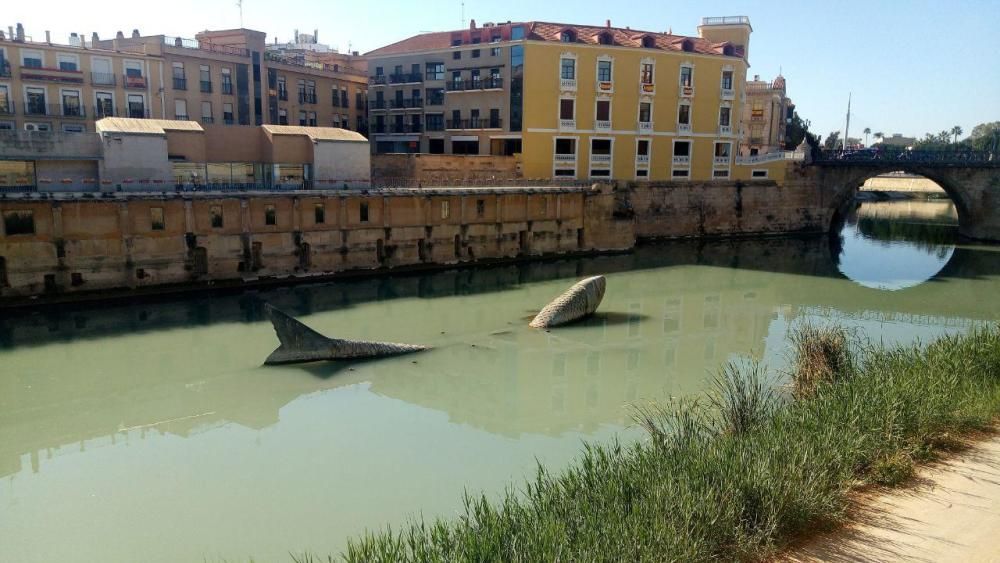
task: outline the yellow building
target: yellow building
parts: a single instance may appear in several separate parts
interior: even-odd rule
[[[703,18],[696,37],[605,26],[586,26],[543,22],[489,23],[463,30],[417,35],[368,53],[373,98],[370,104],[377,152],[425,152],[455,154],[521,155],[523,177],[538,179],[672,181],[737,180],[780,176],[778,164],[736,161],[751,29],[748,17]],[[381,89],[394,90],[383,69],[396,68],[397,75],[412,67],[412,103],[407,106],[412,116],[395,115],[396,129],[386,127],[384,113],[393,113],[385,98],[394,93],[401,108],[410,91],[382,93]],[[434,108],[420,100],[434,98]]]

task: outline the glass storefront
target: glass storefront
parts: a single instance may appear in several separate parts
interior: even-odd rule
[[[35,166],[33,161],[12,161],[0,160],[0,188],[21,188],[28,187],[32,188],[36,186]]]

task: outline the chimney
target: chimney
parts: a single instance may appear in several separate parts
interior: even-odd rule
[[[606,21],[606,26],[607,28],[611,28],[611,21],[612,20],[608,19]]]
[[[760,80],[760,76],[757,74],[755,74],[754,77],[754,81],[758,81]]]
[[[133,29],[131,37],[134,38],[140,38],[140,34],[138,29]]]
[[[14,27],[12,26],[8,26],[8,35],[9,39],[13,41],[16,37],[14,31]]]
[[[25,40],[24,29],[23,25],[21,23],[17,23],[16,28],[16,40],[22,42]]]
[[[1,41],[5,40],[5,36],[3,30],[0,30],[0,41]]]
[[[318,44],[318,28],[314,30],[313,43],[316,44]]]
[[[474,19],[471,19],[470,22],[470,30],[475,30],[476,28],[476,23]]]
[[[97,42],[99,42],[100,41],[99,36],[97,32],[93,32],[91,42],[92,40],[92,46],[96,46]]]
[[[45,32],[46,42],[47,44],[51,44],[51,35],[49,30],[46,30]]]
[[[124,35],[122,31],[119,30],[116,34],[116,39],[124,39]]]
[[[298,43],[299,41],[299,30],[296,28],[294,32],[292,43]]]

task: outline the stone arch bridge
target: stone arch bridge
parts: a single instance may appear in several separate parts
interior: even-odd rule
[[[959,232],[964,236],[975,239],[1000,241],[1000,154],[992,152],[958,151],[922,151],[900,149],[896,150],[820,151],[806,157],[800,180],[820,188],[821,203],[829,215],[828,229],[836,225],[853,200],[854,195],[867,179],[887,173],[900,171],[925,177],[940,185],[955,204],[959,219]]]

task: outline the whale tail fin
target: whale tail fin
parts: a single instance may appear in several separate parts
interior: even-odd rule
[[[280,343],[279,347],[272,352],[265,361],[265,364],[274,364],[298,362],[313,359],[324,359],[324,356],[331,347],[332,341],[289,315],[269,304],[265,304],[265,311],[271,321]]]

